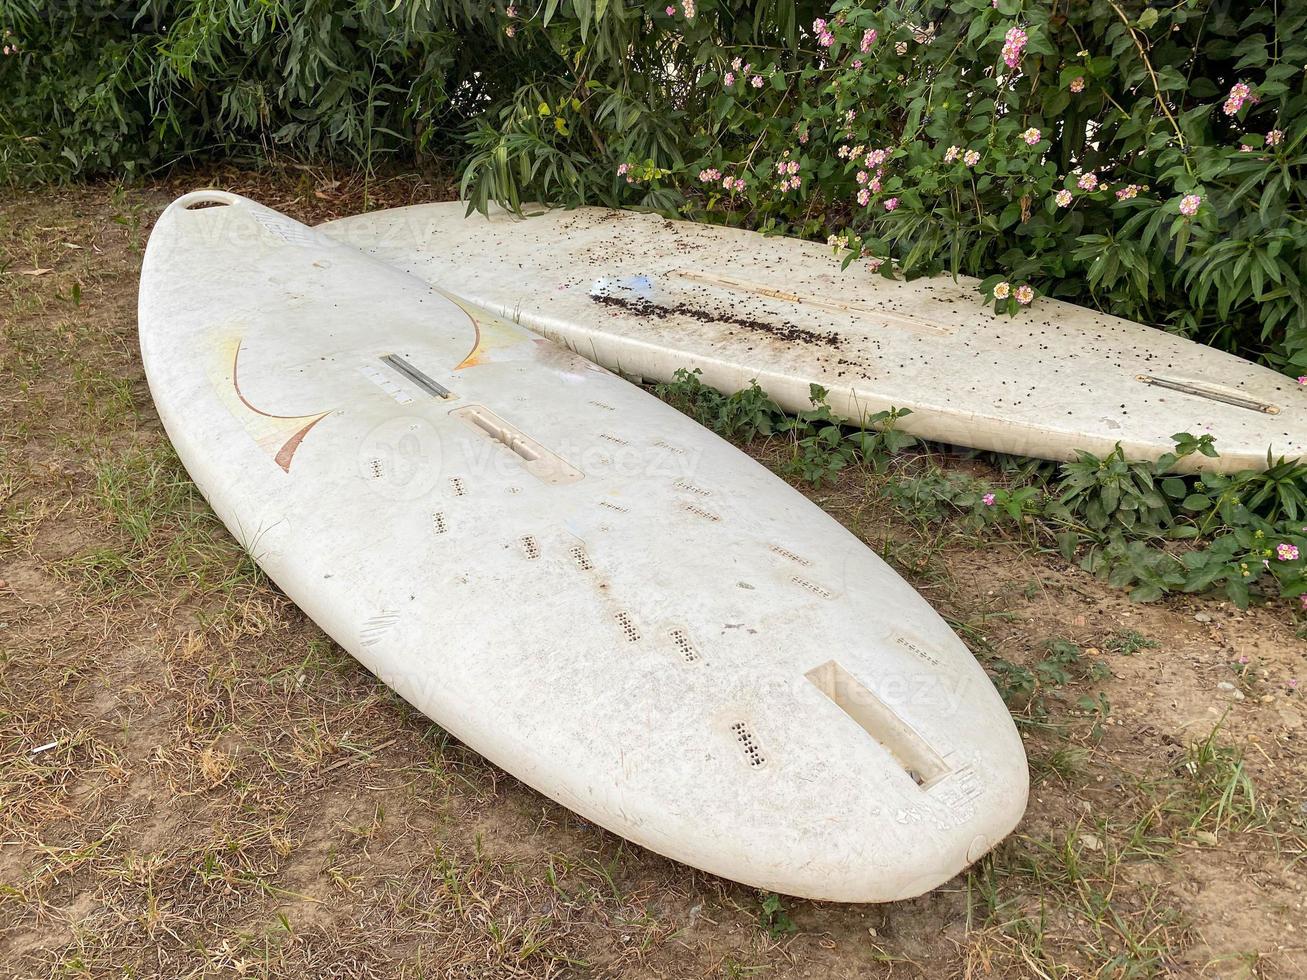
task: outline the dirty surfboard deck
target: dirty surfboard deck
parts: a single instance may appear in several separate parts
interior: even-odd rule
[[[881,902],[920,894],[955,875],[1011,831],[1024,810],[1029,783],[1021,740],[993,684],[942,618],[862,542],[767,469],[644,391],[524,328],[453,301],[426,284],[242,197],[205,190],[179,199],[158,220],[145,255],[140,292],[140,341],[146,373],[162,421],[183,463],[220,518],[287,595],[382,681],[474,750],[586,819],[675,860],[758,887],[820,899]]]
[[[453,202],[380,211],[328,222],[320,230],[429,281],[445,283],[462,298],[519,322],[615,371],[666,382],[681,368],[699,369],[706,384],[734,391],[756,380],[784,409],[807,410],[813,382],[829,390],[829,405],[839,417],[856,420],[892,407],[913,409],[900,427],[921,437],[958,445],[1053,459],[1072,459],[1078,449],[1105,455],[1119,442],[1130,457],[1155,459],[1173,448],[1173,433],[1213,434],[1221,458],[1192,455],[1177,468],[1230,470],[1265,467],[1267,451],[1293,458],[1307,449],[1307,392],[1277,372],[1158,330],[1060,301],[1040,300],[1014,318],[996,316],[980,303],[974,280],[942,277],[906,283],[871,275],[859,264],[842,271],[830,248],[810,242],[599,207],[548,211],[523,219],[501,212],[464,218],[465,205]]]

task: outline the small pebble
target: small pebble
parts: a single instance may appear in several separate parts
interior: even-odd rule
[[[1200,612],[1194,615],[1195,622],[1206,623],[1211,622],[1212,616],[1205,612]]]

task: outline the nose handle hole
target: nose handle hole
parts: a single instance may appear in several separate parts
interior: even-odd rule
[[[237,196],[227,192],[211,189],[206,189],[188,193],[177,200],[174,205],[183,210],[192,211],[215,207],[223,207],[232,205],[238,200]]]

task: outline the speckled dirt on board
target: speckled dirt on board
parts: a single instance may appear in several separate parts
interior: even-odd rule
[[[833,331],[824,334],[802,328],[790,322],[779,322],[738,315],[726,309],[710,309],[684,302],[666,306],[649,300],[638,298],[631,299],[611,295],[591,294],[592,301],[603,306],[616,307],[635,317],[659,319],[683,317],[705,323],[726,324],[768,335],[784,343],[800,343],[817,347],[838,348],[842,346],[842,338]]]

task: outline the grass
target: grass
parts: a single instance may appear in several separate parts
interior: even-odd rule
[[[5,201],[0,213],[0,842],[0,962],[13,977],[186,976],[511,977],[1295,977],[1307,973],[1300,939],[1306,780],[1296,747],[1305,709],[1286,684],[1307,666],[1307,649],[1273,606],[1241,612],[1216,599],[1171,598],[1145,608],[1052,555],[1033,536],[981,537],[935,505],[925,485],[886,495],[896,471],[851,464],[812,497],[875,548],[937,606],[993,675],[1020,725],[1033,772],[1030,806],[1019,831],[958,879],[917,900],[876,907],[831,905],[765,894],[672,863],[599,830],[488,764],[380,685],[288,602],[230,537],[179,466],[154,413],[135,349],[135,279],[150,222],[166,201],[191,185],[221,183],[314,219],[355,209],[361,188],[346,175],[264,176],[222,171],[153,187],[86,186]],[[793,463],[794,444],[755,438],[746,448],[782,473]],[[394,205],[436,193],[418,180],[389,181],[369,189]],[[910,464],[966,477],[982,463],[933,453]],[[1243,701],[1219,700],[1216,683],[1238,676]],[[1247,648],[1252,666],[1234,676],[1230,666]]]

